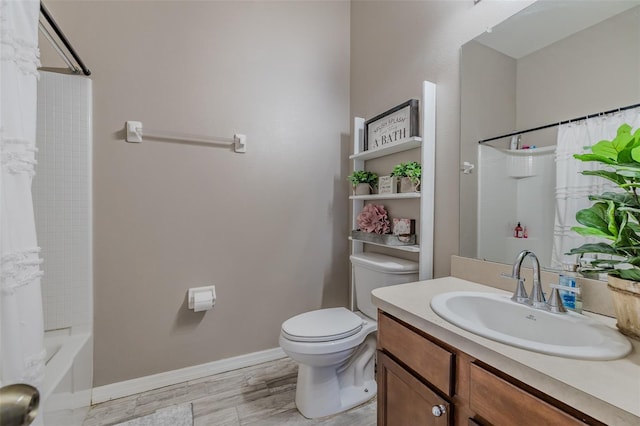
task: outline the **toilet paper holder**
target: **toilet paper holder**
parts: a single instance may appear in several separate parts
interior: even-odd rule
[[[215,286],[205,286],[199,287],[189,288],[188,293],[188,308],[194,310],[194,312],[199,312],[208,310],[212,309],[215,303],[216,299]]]

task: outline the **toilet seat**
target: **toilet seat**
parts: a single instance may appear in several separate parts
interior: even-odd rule
[[[340,338],[335,338],[335,336],[326,336],[326,338],[333,338],[332,340],[318,341],[306,341],[294,340],[288,337],[283,328],[280,333],[279,342],[282,349],[289,354],[293,353],[317,356],[315,355],[334,354],[341,351],[351,350],[359,345],[371,333],[377,330],[377,322],[359,313],[353,313],[347,310],[347,312],[351,313],[358,318],[359,325],[355,327],[356,331],[352,334],[346,337]],[[294,336],[294,339],[300,339],[301,336]],[[354,318],[349,315],[352,320]]]
[[[354,335],[360,332],[365,323],[362,318],[345,308],[341,307],[339,308],[331,308],[318,310],[304,313],[293,317],[283,323],[281,332],[284,337],[289,340],[299,342],[328,342],[343,339]]]

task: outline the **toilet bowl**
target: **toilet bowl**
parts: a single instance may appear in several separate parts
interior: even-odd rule
[[[365,402],[376,395],[375,368],[376,338],[377,323],[374,318],[377,312],[371,301],[370,291],[379,287],[418,280],[418,263],[374,253],[363,253],[350,256],[354,269],[354,284],[356,288],[356,305],[360,311],[354,312],[342,307],[316,310],[295,316],[285,321],[282,325],[279,342],[283,351],[299,364],[296,393],[296,407],[306,418],[318,418],[341,412]]]
[[[373,374],[376,345],[374,332],[377,328],[377,322],[343,308],[329,308],[305,313],[292,318],[284,322],[279,342],[282,349],[299,364],[296,393],[296,407],[307,418],[322,417],[342,411],[360,404],[376,394],[376,385]],[[311,319],[317,322],[303,337],[290,332],[303,324],[309,324]],[[341,320],[343,324],[342,328],[338,327]]]

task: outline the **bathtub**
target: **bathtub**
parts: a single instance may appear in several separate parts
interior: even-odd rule
[[[45,349],[47,353],[46,359],[44,380],[40,388],[41,400],[41,412],[44,416],[45,425],[63,425],[68,426],[81,425],[91,404],[92,374],[92,336],[90,332],[69,328],[45,332]]]

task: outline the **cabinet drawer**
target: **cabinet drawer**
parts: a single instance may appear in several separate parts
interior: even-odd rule
[[[474,364],[470,364],[470,387],[469,400],[471,410],[484,419],[494,425],[504,425],[537,426],[541,425],[550,426],[585,425],[581,421],[533,395]]]
[[[387,426],[405,426],[410,425],[433,426],[450,426],[452,418],[451,414],[452,410],[451,404],[439,396],[426,385],[379,350],[378,355],[378,383],[380,390],[378,397],[378,425]]]
[[[453,384],[454,354],[427,339],[421,335],[411,330],[385,314],[380,314],[379,318],[378,331],[378,344],[380,349],[392,354],[403,363],[446,395],[453,396]]]

